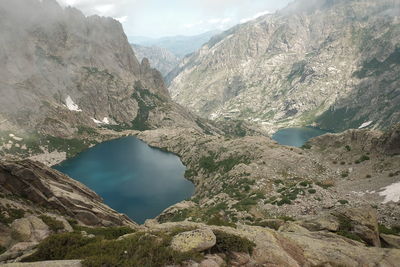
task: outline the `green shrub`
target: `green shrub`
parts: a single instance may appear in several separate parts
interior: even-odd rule
[[[366,155],[362,155],[359,159],[354,162],[357,164],[359,164],[365,161],[371,160],[370,159],[370,157]]]
[[[363,242],[361,238],[356,234],[352,232],[353,228],[351,221],[349,218],[339,215],[341,216],[337,216],[337,217],[339,221],[339,232],[338,230],[337,234],[360,242]]]
[[[350,203],[346,200],[338,200],[339,203],[343,205]]]
[[[241,200],[233,206],[240,211],[247,211],[249,210],[251,206],[257,205],[257,201],[253,199],[249,198],[246,198]]]
[[[347,146],[346,144],[345,149],[349,152],[352,150],[350,146],[348,145]]]
[[[216,237],[216,245],[211,249],[213,254],[214,253],[218,253],[237,252],[242,252],[251,254],[252,253],[255,246],[255,244],[251,241],[245,238],[235,235],[223,232],[223,231],[216,230],[214,231],[213,231]]]
[[[7,249],[4,247],[0,246],[0,255],[4,253]]]
[[[68,259],[68,254],[75,250],[83,247],[91,243],[96,242],[96,239],[91,239],[83,237],[80,233],[65,233],[53,235],[46,239],[41,243],[40,243],[36,252],[30,256],[26,257],[21,261],[25,262],[29,262],[51,260],[59,260]]]
[[[219,215],[215,215],[211,217],[207,222],[208,225],[222,226],[226,226],[235,228],[236,226],[235,224],[230,222],[222,217],[222,216]]]
[[[310,189],[307,191],[311,194],[315,194],[317,191],[314,189]]]
[[[196,170],[192,169],[187,169],[185,172],[184,176],[187,178],[189,178],[197,176],[197,174],[198,174]]]
[[[19,219],[24,217],[25,213],[25,211],[21,209],[7,208],[9,209],[0,209],[0,223],[6,224],[7,225],[11,224],[14,220]],[[2,213],[2,211],[6,211],[8,215],[8,217],[4,216]]]
[[[74,229],[78,231],[85,231],[86,233],[95,235],[96,237],[100,237],[108,240],[115,239],[121,236],[135,232],[132,228],[128,227],[110,227],[104,228],[100,227],[94,228],[79,226],[75,226]]]
[[[348,177],[349,176],[349,172],[348,171],[344,171],[341,173],[341,177],[344,178]]]
[[[64,226],[63,222],[59,221],[52,217],[44,215],[41,215],[40,218],[49,228],[51,231],[56,232],[61,231],[59,230],[64,230]]]
[[[298,184],[301,186],[306,187],[310,185],[310,182],[306,181],[303,181]]]
[[[282,220],[286,222],[290,221],[294,221],[296,220],[292,217],[285,215],[281,216],[277,217],[279,218],[276,218]]]
[[[379,225],[379,232],[384,234],[395,235],[400,235],[400,226],[395,226],[391,228],[389,228],[384,225],[379,224],[378,227]]]
[[[305,144],[300,148],[305,149],[311,149],[312,148],[311,144],[305,143],[307,144]]]
[[[287,204],[288,205],[292,204],[292,202],[289,198],[285,197],[283,198],[279,201],[277,203],[278,206],[282,206]]]

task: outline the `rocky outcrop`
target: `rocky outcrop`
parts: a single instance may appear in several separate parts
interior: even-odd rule
[[[390,0],[381,1],[365,0],[360,1],[324,0],[313,1],[310,6],[309,1],[298,0],[286,9],[237,26],[215,37],[196,53],[185,59],[177,69],[176,74],[169,88],[174,100],[200,115],[206,117],[221,120],[232,118],[254,121],[272,131],[277,128],[298,125],[316,124],[323,128],[340,131],[345,129],[362,127],[385,128],[400,120],[398,87],[400,83],[398,72],[400,67],[399,56],[400,46],[399,2]]]
[[[400,236],[384,234],[380,234],[380,237],[385,245],[389,247],[394,248],[400,249]]]
[[[179,64],[180,58],[169,51],[167,49],[155,46],[148,47],[134,44],[131,44],[136,56],[140,61],[145,58],[148,58],[151,66],[156,69],[160,71],[163,76],[165,76],[171,71]]]
[[[207,229],[199,229],[196,230],[185,232],[179,234],[174,237],[171,242],[171,247],[175,250],[181,252],[189,252],[194,251],[201,252],[209,249],[216,244],[216,238],[214,234],[211,230]]]
[[[400,258],[400,250],[396,249],[387,249],[367,247],[361,243],[355,241],[335,234],[321,231],[314,232],[310,232],[305,229],[294,231],[293,230],[287,231],[285,230],[277,231],[266,228],[252,226],[238,225],[236,229],[227,227],[209,226],[194,223],[183,222],[179,223],[169,223],[154,225],[147,229],[152,232],[157,231],[173,231],[174,229],[191,228],[208,229],[215,232],[221,232],[247,239],[255,243],[255,247],[252,253],[239,253],[232,251],[227,251],[225,256],[229,256],[231,266],[257,266],[261,265],[282,266],[316,266],[328,264],[342,266],[373,266],[376,264],[383,264],[389,266],[396,266],[397,262]],[[214,265],[209,266],[222,266],[214,264],[217,260],[212,254],[206,255],[209,263]]]
[[[57,171],[36,162],[25,160],[26,161],[8,162],[0,161],[0,191],[7,199],[7,196],[16,197],[31,201],[34,205],[34,209],[40,207],[49,210],[55,210],[61,214],[78,220],[85,225],[98,226],[127,225],[135,225],[128,217],[113,210],[104,204],[99,196],[82,184]],[[28,219],[22,219],[21,224]],[[20,234],[21,238],[26,234]],[[21,222],[17,221],[15,223]]]

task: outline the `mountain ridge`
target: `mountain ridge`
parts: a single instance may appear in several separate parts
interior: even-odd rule
[[[316,125],[326,129],[340,131],[350,128],[357,128],[367,121],[374,121],[370,127],[385,128],[399,120],[398,99],[398,89],[399,81],[396,75],[399,64],[396,49],[400,37],[399,14],[393,11],[400,6],[400,1],[322,1],[316,1],[325,5],[311,9],[293,11],[293,6],[300,5],[305,1],[298,1],[283,10],[237,26],[217,36],[193,55],[186,57],[167,79],[173,99],[203,117],[221,120],[225,118],[243,119],[259,123],[265,129],[271,132],[282,127],[309,125]],[[383,67],[381,73],[376,70],[381,66]],[[208,76],[206,80],[199,78]]]

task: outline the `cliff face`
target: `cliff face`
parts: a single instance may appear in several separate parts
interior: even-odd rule
[[[235,27],[214,38],[198,52],[184,59],[180,66],[176,69],[169,89],[174,100],[203,116],[217,119],[238,118],[256,121],[270,129],[292,125],[302,125],[316,123],[324,128],[335,130],[360,127],[363,123],[373,121],[369,126],[380,128],[386,127],[398,121],[400,117],[399,105],[400,69],[399,53],[400,29],[400,2],[396,0],[374,1],[369,0],[353,1],[334,1],[321,0],[309,2],[297,1],[284,10]]]
[[[2,63],[0,70],[0,92],[2,96],[0,100],[0,130],[37,130],[46,134],[61,136],[72,136],[80,125],[95,127],[99,125],[114,124],[132,126],[135,119],[140,120],[142,124],[146,124],[152,110],[157,110],[152,121],[161,126],[163,118],[173,110],[169,95],[159,72],[151,68],[147,60],[140,63],[136,58],[119,22],[109,18],[103,18],[96,16],[86,17],[77,9],[60,7],[55,0],[38,1],[34,0],[18,0],[0,3],[0,59]],[[180,117],[177,121],[183,121]],[[163,112],[159,111],[163,107]]]

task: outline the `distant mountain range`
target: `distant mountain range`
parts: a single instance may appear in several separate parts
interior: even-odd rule
[[[171,71],[180,63],[181,57],[177,56],[168,50],[168,49],[155,46],[150,46],[150,47],[133,44],[132,43],[132,47],[138,60],[141,61],[145,58],[149,60],[151,67],[155,68],[160,71],[163,76],[165,76]]]
[[[188,54],[190,54],[198,50],[202,45],[206,43],[215,35],[220,33],[220,31],[210,31],[199,35],[191,36],[176,36],[157,38],[151,38],[140,36],[129,36],[128,38],[130,43],[148,47],[152,47],[153,46],[167,49],[178,57],[182,57]]]

